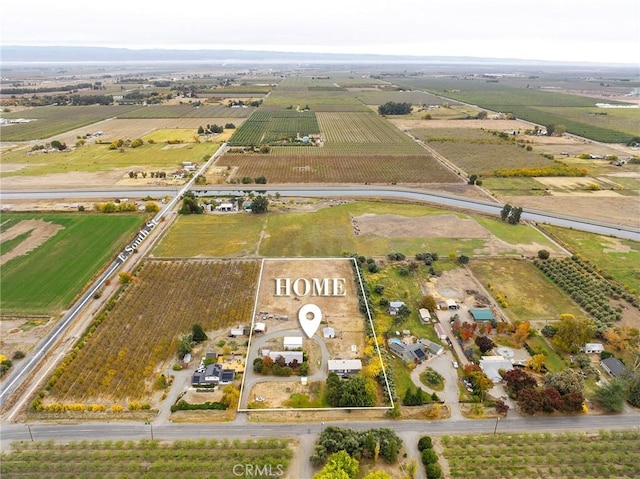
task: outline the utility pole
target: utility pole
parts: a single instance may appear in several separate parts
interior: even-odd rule
[[[31,429],[30,430],[30,426],[28,423],[27,426],[29,433],[31,441],[34,442],[34,440]]]
[[[496,421],[493,434],[496,435],[498,424],[500,419],[499,415],[496,419]]]

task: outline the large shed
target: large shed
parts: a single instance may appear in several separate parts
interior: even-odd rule
[[[496,324],[496,320],[494,315],[490,308],[475,308],[473,309],[469,309],[469,313],[476,322],[490,322],[495,328]]]

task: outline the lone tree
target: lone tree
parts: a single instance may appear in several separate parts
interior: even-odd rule
[[[509,216],[508,221],[509,224],[518,224],[520,221],[523,210],[521,207],[516,207],[512,208],[511,213]]]
[[[183,202],[181,207],[179,211],[180,214],[203,214],[204,208],[199,205],[194,193],[191,191],[187,191],[183,196]]]
[[[501,211],[501,219],[504,221],[506,221],[510,215],[511,214],[512,206],[509,204],[505,204]]]
[[[556,333],[553,338],[552,342],[557,346],[569,353],[576,354],[583,345],[591,340],[594,334],[593,324],[588,320],[584,318],[577,318],[571,314],[562,314],[559,322],[556,326]]]
[[[194,324],[192,328],[192,338],[194,342],[199,343],[207,339],[209,339],[208,338],[201,325],[197,324]]]
[[[269,202],[267,197],[263,195],[259,195],[254,198],[251,204],[251,209],[253,213],[266,213],[268,210],[268,206]]]
[[[489,337],[485,336],[477,336],[475,340],[475,344],[479,347],[481,353],[485,353],[493,349],[494,345],[493,341]]]

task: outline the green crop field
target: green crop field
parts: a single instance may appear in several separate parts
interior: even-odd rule
[[[302,87],[296,88],[279,86],[268,97],[260,108],[275,109],[283,109],[291,107],[295,110],[298,106],[302,110],[305,106],[309,106],[310,110],[317,112],[365,112],[371,110],[356,98],[352,92],[344,91],[311,90],[307,87]]]
[[[636,294],[640,293],[640,269],[630,266],[640,264],[640,243],[635,241],[620,239],[569,229],[544,225],[543,229],[548,232],[555,238],[582,257],[586,259],[617,281]]]
[[[137,109],[121,115],[118,118],[129,119],[175,118],[201,118],[205,119],[212,118],[245,118],[250,116],[256,109],[256,107],[233,108],[220,105],[203,105],[196,107],[189,105],[151,105]]]
[[[4,479],[25,478],[122,478],[135,479],[139,478],[172,479],[183,476],[192,479],[216,478],[221,479],[234,479],[240,476],[249,477],[257,470],[261,471],[260,477],[276,477],[285,475],[293,454],[289,439],[272,439],[248,440],[205,439],[170,441],[149,440],[133,441],[77,441],[66,444],[43,441],[13,443],[10,451],[0,454],[0,474]]]
[[[443,445],[443,457],[447,463],[450,479],[476,478],[478,479],[539,477],[559,479],[580,478],[600,478],[623,479],[640,476],[640,432],[630,429],[621,431],[602,431],[590,434],[570,432],[558,434],[513,434],[444,436],[437,440]]]
[[[320,129],[314,112],[310,111],[282,110],[265,110],[261,109],[257,111],[236,130],[229,142],[229,146],[246,146],[276,143],[319,133]]]
[[[577,317],[584,317],[584,314],[570,298],[552,283],[529,262],[520,260],[502,259],[490,259],[474,258],[468,266],[481,283],[493,294],[500,294],[507,298],[508,306],[505,311],[512,321],[549,321],[559,319],[560,315],[566,313],[572,314]]]
[[[124,247],[146,218],[136,214],[115,215],[93,214],[36,213],[31,214],[13,213],[2,213],[3,236],[9,233],[11,227],[23,221],[32,220],[56,224],[62,227],[56,234],[34,249],[3,264],[0,280],[1,299],[0,303],[3,314],[56,314],[68,306],[74,297],[105,263]],[[3,240],[2,251],[6,255],[5,244]],[[34,238],[39,230],[34,230],[31,234]],[[18,246],[14,244],[12,250]]]
[[[3,118],[14,119],[22,118],[35,120],[27,123],[14,124],[0,127],[0,134],[3,142],[16,141],[27,141],[47,138],[109,118],[117,117],[128,112],[132,112],[143,107],[139,106],[49,106],[30,109],[12,113],[3,113]]]
[[[521,148],[516,144],[507,140],[503,140],[489,132],[473,129],[431,128],[433,129],[417,129],[411,130],[412,134],[426,142],[439,153],[453,162],[469,174],[477,174],[488,175],[496,169],[509,169],[553,166],[554,162],[538,153]]]
[[[318,118],[323,136],[327,144],[335,143],[364,143],[387,144],[412,145],[414,152],[420,153],[425,151],[408,136],[403,133],[390,123],[373,112],[359,113],[342,113],[319,113]]]
[[[430,77],[417,79],[399,79],[399,83],[425,89],[429,92],[498,112],[511,113],[516,117],[542,125],[564,125],[568,132],[598,141],[613,143],[626,142],[639,134],[640,109],[626,110],[621,113],[619,109],[614,112],[610,109],[596,109],[595,105],[599,100],[589,97],[563,93],[559,91],[551,91],[544,86],[540,88],[527,88],[528,84],[526,79],[510,80],[495,82],[488,82],[484,79],[461,79],[449,77]],[[622,104],[621,102],[611,101],[612,104]],[[603,115],[594,115],[595,111]],[[635,85],[628,85],[629,89]],[[568,88],[572,86],[563,85]]]
[[[184,143],[175,145],[155,144],[146,143],[138,148],[126,148],[122,151],[109,149],[109,145],[101,144],[91,144],[75,150],[61,152],[30,154],[22,149],[2,154],[1,163],[12,163],[25,165],[22,169],[0,173],[0,178],[6,178],[16,176],[35,176],[58,173],[81,172],[102,172],[133,167],[137,169],[144,168],[151,170],[173,170],[179,167],[183,161],[199,162],[210,157],[218,149],[219,145],[208,143]]]
[[[441,105],[444,103],[452,103],[452,102],[427,92],[417,91],[402,91],[382,90],[372,91],[358,91],[353,93],[357,99],[367,105],[381,105],[388,102],[407,103],[411,103],[416,108],[421,106],[436,105]]]

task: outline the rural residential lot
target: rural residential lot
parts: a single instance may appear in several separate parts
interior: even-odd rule
[[[342,439],[355,448],[346,452],[360,461],[361,477],[379,470],[381,477],[637,477],[640,473],[640,194],[640,81],[632,69],[561,69],[508,65],[185,65],[68,66],[62,75],[53,66],[24,64],[3,71],[0,158],[0,388],[1,477],[116,477],[250,477],[255,475],[305,478],[320,472]],[[576,225],[526,219],[535,212]],[[411,193],[429,193],[434,201],[420,201]],[[227,467],[230,460],[242,465],[242,471]]]

